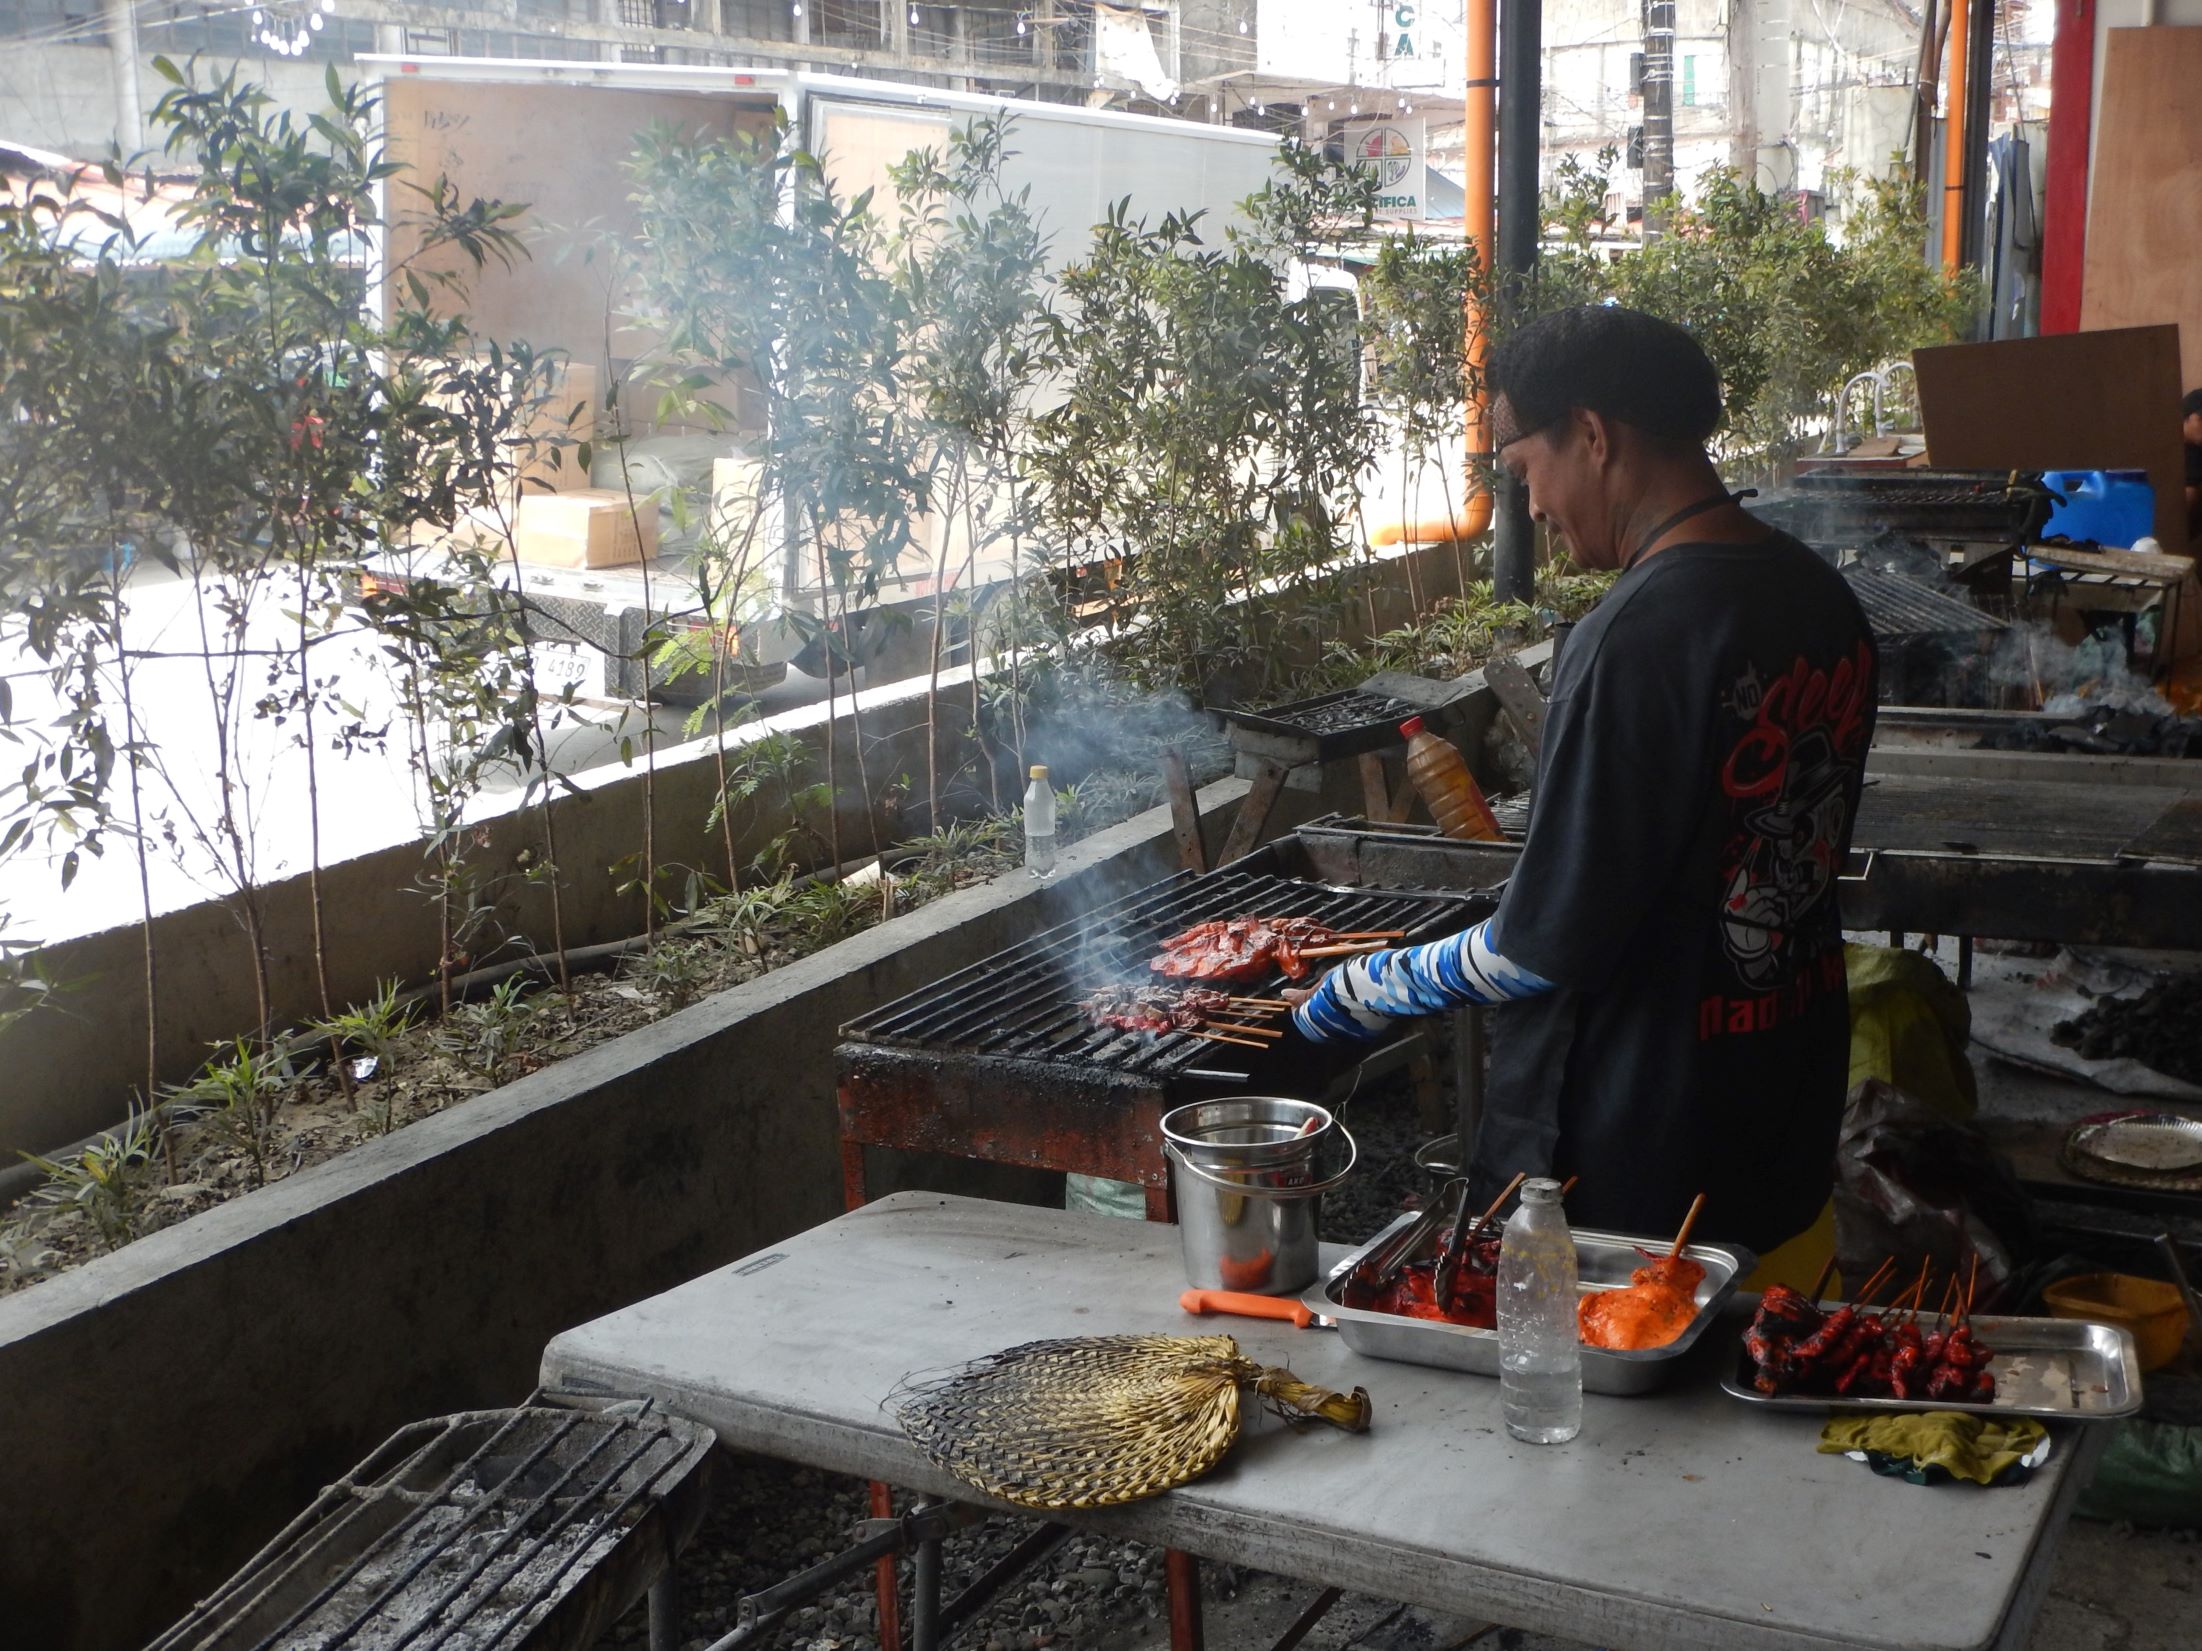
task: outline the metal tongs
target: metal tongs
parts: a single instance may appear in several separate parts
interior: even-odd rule
[[[1355,1266],[1346,1279],[1342,1298],[1349,1302],[1366,1301],[1382,1291],[1445,1218],[1448,1201],[1457,1195],[1462,1212],[1466,1210],[1468,1181],[1464,1176],[1449,1179],[1414,1221],[1387,1242],[1371,1249]]]

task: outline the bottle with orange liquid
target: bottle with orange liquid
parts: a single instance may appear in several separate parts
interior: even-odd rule
[[[1441,830],[1452,838],[1475,841],[1503,841],[1503,834],[1482,793],[1455,745],[1428,731],[1421,717],[1414,717],[1401,724],[1401,733],[1407,737],[1407,772]]]

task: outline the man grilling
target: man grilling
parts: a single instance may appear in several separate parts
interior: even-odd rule
[[[1722,418],[1716,371],[1683,329],[1627,308],[1581,307],[1532,321],[1494,354],[1490,371],[1497,455],[1580,565],[1622,575],[1567,642],[1549,703],[1528,838],[1495,916],[1459,937],[1361,958],[1327,976],[1294,1011],[1297,1028],[1318,1041],[1374,1037],[1389,1018],[1497,1003],[1486,1110],[1473,1154],[1471,1199],[1488,1200],[1513,1173],[1581,1177],[1569,1213],[1581,1225],[1647,1233],[1673,1228],[1698,1190],[1707,1193],[1703,1230],[1768,1252],[1811,1227],[1827,1201],[1848,1070],[1848,1012],[1835,883],[1847,853],[1875,711],[1876,657],[1866,620],[1843,578],[1802,544],[1754,519],[1722,485],[1704,446]]]

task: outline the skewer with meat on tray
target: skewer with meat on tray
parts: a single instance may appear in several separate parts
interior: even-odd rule
[[[1346,1306],[1480,1329],[1496,1329],[1497,1274],[1503,1238],[1491,1222],[1526,1178],[1518,1174],[1493,1203],[1471,1222],[1463,1183],[1460,1213],[1438,1254],[1420,1261],[1403,1261],[1418,1249],[1427,1226],[1414,1229],[1386,1255],[1373,1252],[1346,1280],[1341,1299]],[[1706,1274],[1703,1265],[1683,1254],[1705,1199],[1701,1195],[1693,1204],[1666,1255],[1643,1250],[1648,1265],[1634,1270],[1629,1285],[1587,1292],[1578,1305],[1579,1338],[1585,1346],[1614,1351],[1646,1351],[1670,1345],[1690,1327],[1700,1309],[1695,1295]],[[1573,1177],[1562,1185],[1562,1196],[1576,1184]]]
[[[1978,1273],[1978,1257],[1962,1289],[1955,1274],[1949,1276],[1933,1319],[1922,1329],[1923,1306],[1929,1292],[1930,1264],[1923,1261],[1916,1284],[1898,1294],[1885,1313],[1871,1310],[1872,1299],[1898,1275],[1893,1257],[1883,1263],[1853,1299],[1830,1310],[1818,1306],[1819,1285],[1807,1295],[1776,1283],[1766,1290],[1743,1342],[1754,1369],[1753,1386],[1767,1396],[1794,1394],[1842,1399],[1889,1399],[1958,1404],[1987,1404],[1995,1402],[1994,1350],[1974,1334],[1970,1320]]]

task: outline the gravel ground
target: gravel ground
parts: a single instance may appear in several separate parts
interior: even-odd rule
[[[681,1561],[682,1651],[700,1651],[734,1627],[739,1599],[847,1546],[851,1528],[869,1513],[862,1483],[762,1458],[722,1458],[712,1511]],[[1162,1551],[1145,1544],[1077,1534],[1000,1593],[990,1609],[957,1634],[957,1651],[1037,1651],[1060,1645],[1080,1651],[1141,1651],[1168,1638]],[[1366,1166],[1345,1188],[1326,1197],[1322,1225],[1326,1238],[1356,1243],[1386,1225],[1418,1187],[1411,1154],[1424,1138],[1403,1076],[1396,1075],[1354,1098],[1345,1109]],[[869,1569],[844,1581],[792,1616],[776,1642],[785,1651],[850,1651],[879,1643]],[[1441,1650],[1449,1635],[1418,1617],[1408,1623],[1396,1607],[1363,1601],[1355,1611],[1342,1604],[1332,1633],[1308,1642],[1310,1651],[1362,1642],[1380,1651]],[[1038,1521],[996,1516],[955,1535],[946,1545],[944,1595],[950,1598],[1037,1527]],[[1310,1589],[1209,1562],[1202,1567],[1204,1597],[1220,1608],[1242,1599],[1257,1616],[1298,1610]],[[635,1646],[647,1641],[647,1613],[639,1604],[606,1637],[608,1647]]]

